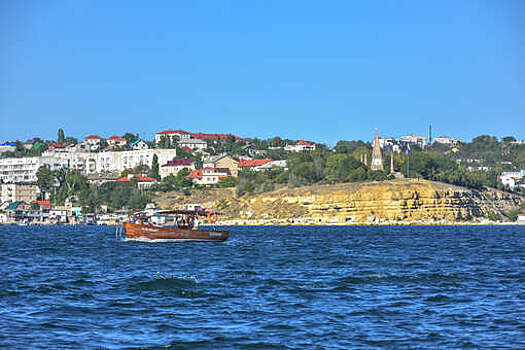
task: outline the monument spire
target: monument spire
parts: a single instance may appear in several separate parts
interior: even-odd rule
[[[378,133],[377,129],[376,128],[375,140],[374,138],[373,149],[371,166],[371,170],[375,171],[379,170],[383,171],[384,170],[383,166],[381,150],[379,142]]]

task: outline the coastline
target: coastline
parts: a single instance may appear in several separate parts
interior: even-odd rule
[[[308,226],[312,227],[331,226],[360,226],[364,227],[379,226],[466,226],[525,226],[525,222],[504,222],[482,221],[463,221],[431,222],[427,222],[415,221],[399,223],[401,222],[379,222],[375,223],[359,222],[346,223],[340,222],[320,223],[298,222],[274,222],[262,220],[242,220],[226,220],[219,223],[212,224],[203,224],[202,226],[206,227],[253,226]],[[59,224],[43,223],[24,225],[20,225],[16,223],[0,223],[0,226],[17,226],[21,227],[42,226],[94,226],[98,227],[105,226],[112,226],[116,227],[121,225],[121,223],[110,223],[90,225],[78,224]]]

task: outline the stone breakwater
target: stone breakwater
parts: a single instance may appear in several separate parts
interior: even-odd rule
[[[391,181],[310,186],[295,188],[283,188],[270,192],[236,197],[233,189],[210,189],[203,192],[196,192],[190,196],[171,193],[162,195],[156,199],[160,207],[171,208],[187,203],[198,203],[210,208],[217,208],[223,213],[221,221],[226,224],[321,224],[329,225],[346,224],[440,224],[468,222],[486,223],[489,216],[500,216],[519,205],[525,198],[520,196],[495,190],[477,191],[441,183],[419,180],[395,180]]]

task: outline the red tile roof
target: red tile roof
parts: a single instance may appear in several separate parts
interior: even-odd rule
[[[186,177],[189,178],[201,178],[202,176],[202,169],[198,169],[190,172]]]
[[[245,160],[243,159],[239,161],[238,167],[254,167],[261,166],[273,161],[273,159],[268,158],[266,159],[261,159]]]
[[[299,140],[296,144],[297,145],[301,145],[310,146],[314,144],[311,143],[303,140]]]
[[[115,135],[108,138],[108,140],[122,141],[126,141],[126,139]]]
[[[50,200],[37,200],[30,203],[37,203],[40,207],[46,209],[44,208],[50,209],[52,208]]]
[[[89,136],[88,136],[85,138],[86,140],[91,139],[97,139],[102,140],[103,138],[97,135],[91,135]]]
[[[241,141],[245,139],[231,134],[217,134],[197,133],[190,133],[190,137],[203,140],[219,140],[223,141],[229,139],[227,138],[232,137],[237,141]]]
[[[230,173],[229,169],[225,168],[214,168],[209,167],[205,168],[191,171],[186,177],[189,178],[201,178],[204,176],[217,176],[220,178],[224,178],[230,176]],[[215,172],[212,174],[203,174],[203,170],[212,170]]]
[[[177,129],[179,130],[165,130],[158,133],[156,134],[189,134],[189,133],[183,130]]]
[[[66,147],[62,144],[56,143],[52,144],[47,148],[50,150],[54,149],[55,148],[62,148]]]
[[[169,161],[165,164],[161,166],[163,167],[176,166],[190,166],[193,164],[193,160],[191,159],[180,159],[176,160]]]
[[[137,179],[139,183],[140,182],[154,182],[157,180],[155,179],[150,177],[144,176],[140,174],[137,174],[131,177],[124,177],[120,178],[117,180],[115,181],[122,182],[128,182],[132,180],[133,179]]]
[[[185,152],[191,152],[189,153],[193,152],[193,149],[187,146],[183,146],[182,148],[181,146],[181,150]]]

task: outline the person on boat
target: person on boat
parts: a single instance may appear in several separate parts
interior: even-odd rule
[[[195,218],[193,228],[193,230],[198,230],[199,228],[200,222],[198,218]]]

